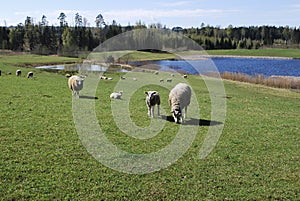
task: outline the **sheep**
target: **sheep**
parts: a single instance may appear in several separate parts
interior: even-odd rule
[[[133,80],[136,81],[137,81],[137,78],[134,77]]]
[[[168,78],[167,81],[168,82],[172,82],[172,79]]]
[[[107,80],[113,80],[113,78],[109,77],[108,76]]]
[[[19,69],[17,70],[16,71],[16,76],[19,76],[17,77],[21,76],[21,70]]]
[[[100,76],[100,79],[106,80],[109,79],[105,76]]]
[[[160,116],[160,97],[158,92],[156,91],[147,91],[143,92],[147,95],[146,98],[146,103],[148,110],[148,116],[152,118],[154,117],[154,106],[157,105],[158,112],[158,116]]]
[[[160,83],[164,83],[164,79],[160,79]]]
[[[110,98],[113,99],[121,99],[122,95],[123,95],[123,91],[119,91],[121,92],[115,92],[111,93]]]
[[[187,78],[187,75],[185,74],[181,77],[186,78]]]
[[[66,73],[65,76],[66,78],[70,78],[72,75],[68,73]]]
[[[191,89],[187,84],[183,83],[179,83],[170,91],[169,96],[169,103],[171,107],[171,112],[175,122],[178,123],[182,122],[185,120],[187,112],[187,108],[190,103],[191,95]],[[184,111],[183,118],[182,117],[182,110],[185,109]]]
[[[33,72],[31,71],[27,73],[27,78],[33,78]]]
[[[120,78],[121,80],[125,80],[126,78],[122,76]]]
[[[68,80],[68,85],[72,92],[73,97],[74,96],[77,96],[79,99],[79,91],[82,90],[83,86],[83,83],[84,79],[83,79],[78,76],[74,75],[75,76],[71,76]]]

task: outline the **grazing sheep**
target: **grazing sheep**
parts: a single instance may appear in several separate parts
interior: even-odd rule
[[[21,76],[21,70],[17,69],[19,70],[16,70],[16,76],[19,76],[17,77]]]
[[[160,83],[164,83],[164,79],[160,79]]]
[[[125,80],[126,78],[122,76],[121,77],[120,76],[121,80]]]
[[[176,75],[172,74],[170,75],[173,77]]]
[[[121,99],[122,95],[123,95],[123,91],[119,91],[121,92],[115,92],[111,93],[110,98],[113,99]]]
[[[113,78],[109,77],[108,76],[107,80],[113,80]]]
[[[181,77],[186,78],[187,78],[187,75],[185,74]]]
[[[148,110],[148,116],[152,118],[154,117],[154,106],[157,105],[158,111],[158,116],[160,116],[160,97],[158,92],[156,91],[147,91],[143,92],[147,95],[146,98],[146,103]]]
[[[186,117],[187,111],[187,107],[190,103],[191,95],[191,90],[189,86],[187,84],[183,83],[179,83],[170,91],[169,96],[169,103],[171,107],[171,112],[174,119],[176,123],[183,122]],[[182,110],[185,109],[183,116],[183,120],[182,117]]]
[[[137,81],[137,78],[134,77],[133,80],[136,81]]]
[[[157,75],[160,73],[157,71],[155,71],[154,74]]]
[[[78,97],[79,97],[79,91],[82,90],[83,86],[83,83],[84,79],[80,78],[81,77],[74,75],[76,76],[71,76],[68,80],[68,85],[71,90],[72,90],[72,95],[74,95]]]
[[[27,78],[33,78],[33,71],[32,73],[31,71],[27,73]]]
[[[172,82],[172,79],[168,78],[170,79],[167,79],[167,82]]]

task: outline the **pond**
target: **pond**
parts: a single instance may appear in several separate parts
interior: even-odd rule
[[[55,65],[43,66],[35,67],[41,69],[59,70],[74,71],[78,71],[80,69],[84,69],[89,71],[98,72],[103,72],[108,70],[108,67],[100,66],[102,65],[92,64],[69,64],[65,65],[61,64],[62,65]],[[117,71],[122,72],[127,72],[127,70],[123,69],[117,69]]]
[[[256,58],[242,58],[214,57],[209,60],[203,60],[181,61],[169,61],[167,60],[163,61],[159,61],[153,62],[157,65],[161,66],[161,70],[165,71],[172,70],[194,74],[205,73],[205,72],[218,70],[220,72],[226,72],[241,73],[249,75],[255,75],[260,74],[266,76],[278,75],[281,76],[300,76],[300,60],[290,59],[278,59]]]
[[[186,61],[180,60],[165,60],[146,62],[147,66],[150,63],[159,66],[159,70],[164,71],[173,71],[182,73],[195,74],[204,73],[213,71],[226,72],[241,73],[249,75],[255,75],[260,74],[266,76],[278,75],[279,76],[300,76],[300,60],[292,59],[281,59],[259,58],[245,58],[223,57],[212,57],[211,59],[193,60]],[[83,64],[77,64],[75,65],[64,65],[44,66],[36,67],[42,69],[67,70],[78,70],[83,67]],[[91,71],[98,71],[102,72],[108,70],[108,68],[100,65],[93,64],[85,65],[86,70]],[[145,62],[142,63],[138,62],[132,62],[131,65],[142,67]],[[120,72],[128,72],[128,70],[117,68],[116,70]]]

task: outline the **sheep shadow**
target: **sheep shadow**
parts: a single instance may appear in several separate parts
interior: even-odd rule
[[[98,98],[99,97],[90,96],[80,95],[79,97],[80,99],[84,99],[97,100]]]
[[[185,121],[182,125],[187,125],[204,126],[214,126],[219,125],[224,123],[216,121],[202,119],[190,118],[189,119]],[[171,122],[175,122],[173,117],[171,116],[166,116],[162,115],[161,118],[167,121]]]

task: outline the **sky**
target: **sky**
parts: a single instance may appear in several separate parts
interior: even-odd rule
[[[185,28],[196,27],[200,27],[203,22],[205,25],[225,27],[231,25],[235,27],[246,26],[260,26],[262,25],[300,27],[300,0],[248,0],[246,1],[240,0],[148,0],[144,1],[140,0],[80,0],[73,0],[69,1],[63,0],[28,0],[24,1],[20,0],[8,0],[0,6],[0,26],[9,26],[24,23],[27,16],[32,17],[34,23],[40,22],[44,14],[50,25],[59,25],[58,17],[61,12],[65,13],[67,21],[69,25],[74,25],[74,18],[76,13],[87,19],[90,26],[95,26],[95,19],[98,14],[102,14],[104,19],[107,24],[111,24],[114,19],[121,26],[134,25],[139,21],[146,25],[159,23],[169,28],[179,26]]]

